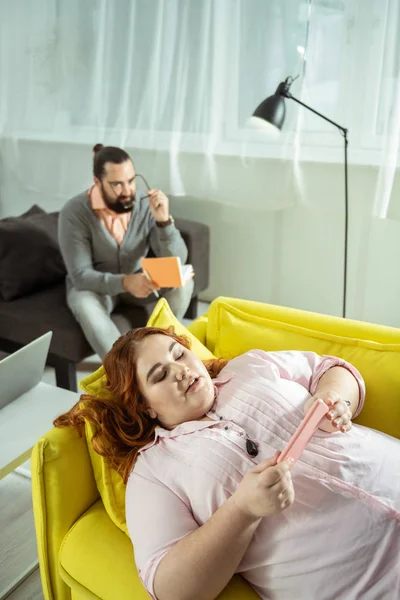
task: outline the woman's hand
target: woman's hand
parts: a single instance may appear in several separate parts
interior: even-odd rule
[[[284,510],[292,505],[295,496],[290,471],[291,463],[291,459],[286,460],[277,465],[276,462],[278,453],[272,458],[264,460],[246,473],[236,491],[232,497],[239,509],[251,517],[256,519],[263,517],[267,517]]]
[[[330,407],[330,409],[326,416],[319,425],[319,429],[329,433],[340,431],[344,433],[350,430],[352,426],[351,420],[352,416],[350,402],[343,399],[338,393],[333,391],[323,394],[316,394],[307,401],[304,407],[304,413],[306,414],[318,398],[321,399]]]

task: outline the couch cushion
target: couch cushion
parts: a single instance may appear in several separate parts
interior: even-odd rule
[[[65,297],[65,284],[61,283],[9,302],[0,300],[0,337],[22,345],[26,344],[48,331],[54,331],[49,352],[73,362],[78,362],[94,353],[66,304]]]
[[[140,580],[135,566],[132,545],[128,537],[114,525],[108,516],[100,499],[76,522],[64,539],[60,551],[60,564],[67,574],[93,593],[104,600],[132,600],[148,600],[149,597]]]
[[[288,307],[241,299],[221,296],[217,298],[211,303],[208,316],[207,333],[207,347],[214,353],[220,329],[219,318],[219,309],[221,305],[231,306],[248,314],[266,318],[279,322],[296,325],[318,332],[330,333],[341,336],[374,341],[378,342],[400,344],[400,329],[396,328],[317,313]]]
[[[65,266],[60,251],[57,236],[57,229],[58,213],[50,214],[32,210],[19,217],[13,217],[0,220],[0,298],[6,301],[12,300],[54,284],[63,280],[66,274]]]
[[[225,299],[220,299],[210,304],[208,328],[212,327],[215,338],[215,355],[227,358],[239,355],[256,348],[268,351],[290,350],[313,351],[321,355],[331,355],[340,357],[350,362],[360,371],[365,381],[367,390],[366,402],[360,416],[356,419],[358,423],[375,428],[400,438],[400,404],[399,400],[400,380],[400,330],[347,321],[344,325],[343,319],[337,318],[337,333],[331,333],[333,317],[327,317],[328,327],[324,327],[323,315],[318,315],[320,331],[288,322],[282,322],[265,316],[268,305],[262,305],[263,316],[259,316],[256,312],[244,312]],[[376,328],[379,340],[384,340],[385,328],[390,343],[368,340],[368,330],[372,338]],[[303,313],[303,323],[307,326],[311,314],[304,311],[295,311]],[[257,309],[256,303],[249,303],[250,310]],[[351,323],[357,335],[351,335]],[[357,337],[361,333],[363,337]]]
[[[149,596],[142,585],[136,570],[131,542],[111,521],[107,514],[101,501],[97,501],[74,525],[65,537],[60,550],[60,556],[61,574],[66,583],[74,590],[74,584],[83,587],[102,600],[149,600]],[[235,575],[223,592],[218,596],[218,600],[258,600],[258,596],[240,576]]]
[[[97,486],[109,516],[118,527],[127,533],[125,515],[125,485],[120,475],[108,465],[105,459],[93,450],[91,440],[95,432],[95,426],[86,422],[86,433],[90,455]],[[190,339],[193,352],[203,360],[214,359],[213,354],[196,338],[192,335],[190,331],[177,320],[165,299],[161,297],[148,321],[148,326],[167,328],[172,325],[178,335],[184,335]],[[113,400],[106,388],[107,379],[102,366],[97,371],[80,381],[79,385],[83,391],[90,395],[107,400]]]
[[[66,292],[64,282],[37,292],[8,302],[0,300],[0,338],[14,342],[21,345],[25,345],[49,330],[53,331],[53,335],[49,353],[76,363],[93,354],[93,352],[82,331],[66,304]],[[144,310],[140,307],[122,305],[116,309],[115,313],[124,315],[134,327],[145,325],[147,316]]]
[[[183,335],[187,337],[191,344],[191,350],[202,360],[209,360],[215,358],[214,354],[193,334],[191,325],[186,327],[178,321],[171,309],[166,299],[161,298],[157,303],[146,325],[150,327],[167,328],[173,325],[175,332],[179,335]],[[193,326],[193,331],[198,331],[197,326]]]

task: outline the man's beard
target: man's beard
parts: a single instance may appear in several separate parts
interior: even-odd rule
[[[109,196],[105,190],[103,184],[101,184],[101,188],[102,196],[107,208],[118,214],[128,213],[132,211],[134,207],[135,199],[135,194],[131,194],[130,196],[119,196],[117,200],[111,200]]]

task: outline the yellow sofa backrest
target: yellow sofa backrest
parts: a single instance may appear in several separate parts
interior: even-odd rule
[[[349,361],[360,371],[366,383],[367,391],[365,406],[356,422],[385,432],[400,439],[400,329],[393,328],[329,316],[290,308],[231,298],[220,297],[210,304],[206,334],[206,345],[213,354],[227,358],[236,356],[255,348],[267,351],[292,350],[313,351],[319,354],[337,356]]]

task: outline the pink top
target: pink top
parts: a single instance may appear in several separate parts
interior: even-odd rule
[[[292,475],[296,496],[294,504],[284,512],[262,520],[237,570],[253,587],[262,599],[287,600],[388,600],[400,598],[400,441],[374,430],[355,425],[350,432],[329,434],[318,430],[293,468]],[[215,421],[195,421],[183,423],[170,432],[158,426],[155,441],[142,450],[128,481],[126,495],[126,513],[128,530],[134,546],[136,564],[145,587],[154,599],[153,581],[159,562],[176,542],[206,522],[236,489],[248,469],[283,449],[303,417],[303,405],[315,391],[321,376],[332,366],[344,366],[354,374],[360,386],[360,412],[364,399],[364,384],[357,370],[341,359],[302,352],[266,352],[255,350],[231,360],[215,380],[216,400],[208,416]],[[246,451],[246,434],[259,445],[259,454],[253,459]]]
[[[103,223],[114,239],[117,241],[118,245],[121,245],[129,224],[131,216],[131,212],[121,213],[119,214],[114,212],[107,207],[100,192],[94,184],[88,192],[88,194],[91,204],[93,210],[97,213],[98,217]]]

